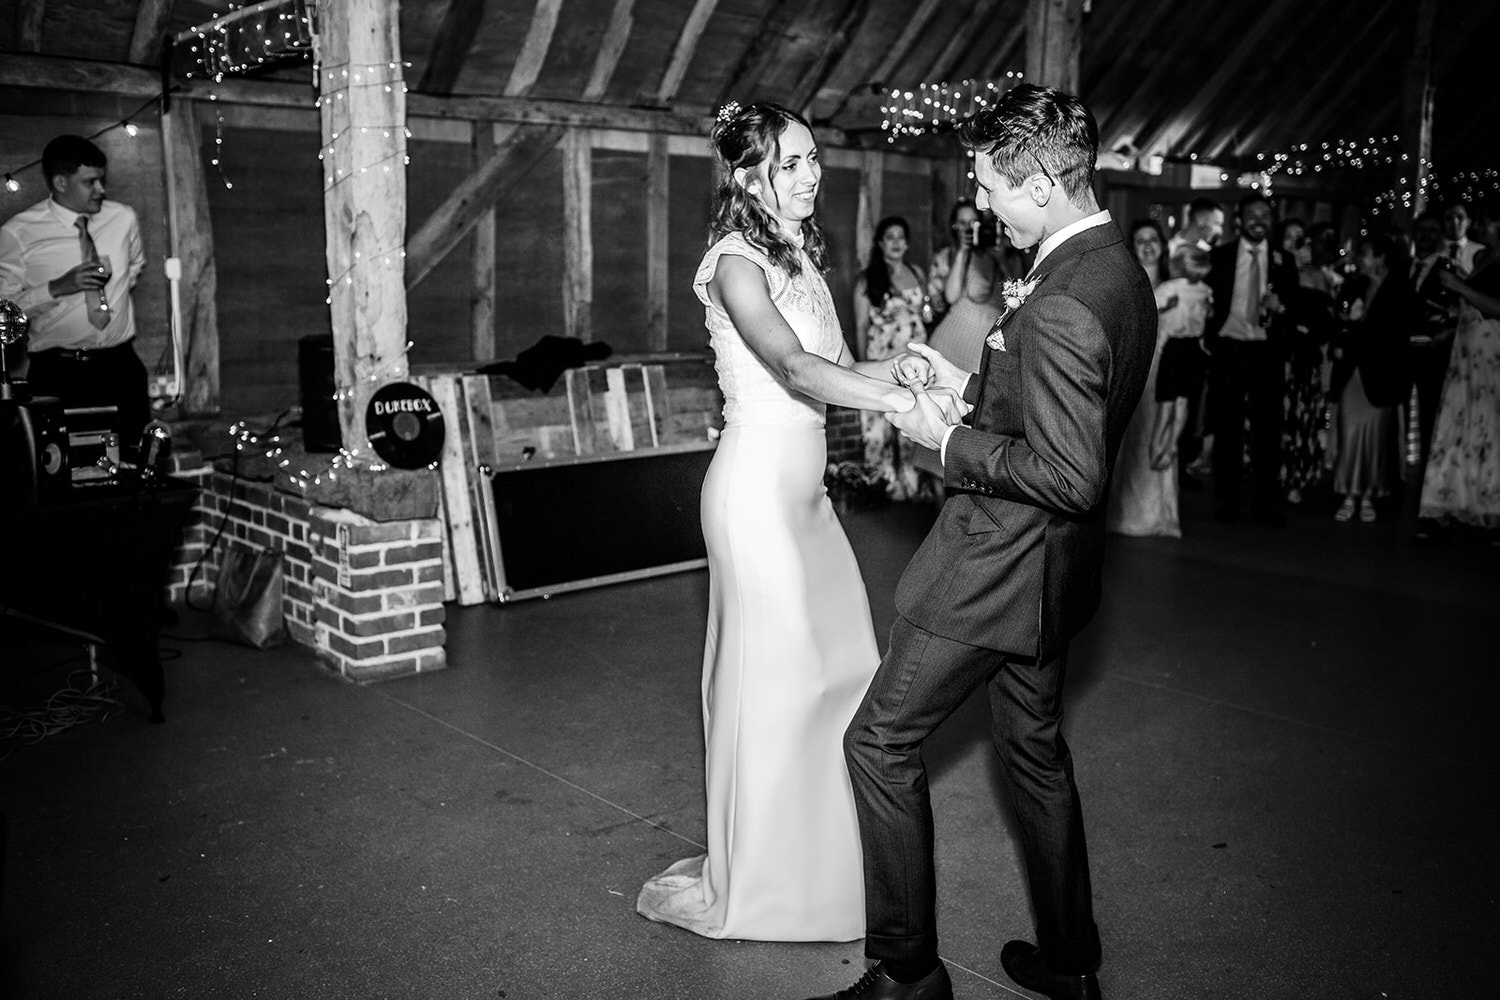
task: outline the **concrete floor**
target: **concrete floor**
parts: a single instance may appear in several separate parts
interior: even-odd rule
[[[127,712],[19,749],[0,766],[0,803],[10,822],[0,939],[0,998],[796,998],[846,985],[862,970],[860,946],[712,942],[636,917],[632,901],[641,880],[698,848],[704,828],[698,686],[707,580],[701,571],[503,607],[450,609],[450,670],[366,688],[337,683],[299,648],[269,651],[169,640],[167,724],[149,725],[127,689]],[[1186,494],[1187,539],[1117,539],[1109,555],[1105,610],[1074,647],[1069,726],[1088,822],[1105,959],[1101,980],[1108,998],[1422,998],[1484,995],[1498,926],[1496,623],[1500,605],[1500,551],[1469,540],[1416,548],[1401,523],[1334,525],[1324,508],[1295,511],[1286,530],[1212,524],[1202,495]],[[928,752],[936,804],[942,945],[960,1000],[1018,997],[999,965],[999,944],[1031,931],[1006,813],[996,797],[982,701],[972,700],[940,733]],[[848,519],[883,637],[896,578],[932,515],[894,506]],[[0,697],[61,682],[67,650],[35,643],[0,649]]]

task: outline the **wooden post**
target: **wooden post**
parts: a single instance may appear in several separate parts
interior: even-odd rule
[[[220,412],[220,358],[216,303],[216,272],[213,237],[206,179],[203,166],[195,101],[174,97],[161,119],[170,255],[180,262],[181,273],[176,294],[178,327],[174,330],[183,362],[180,410],[183,416],[204,416]]]
[[[666,136],[654,133],[648,137],[646,191],[646,307],[647,341],[652,351],[666,351],[668,342],[668,282],[670,159]]]
[[[563,139],[564,247],[563,301],[565,335],[587,342],[591,340],[592,286],[591,189],[591,150],[589,132],[583,129],[568,129]]]
[[[1394,188],[1399,194],[1412,193],[1409,208],[1404,197],[1398,197],[1393,212],[1393,223],[1403,228],[1426,207],[1426,182],[1431,168],[1433,116],[1436,90],[1431,77],[1432,43],[1438,0],[1418,0],[1413,45],[1408,63],[1403,98],[1402,150],[1408,159],[1395,162]]]
[[[1083,0],[1028,0],[1025,81],[1077,95],[1079,86],[1079,68]]]
[[[861,151],[855,237],[856,245],[856,257],[861,268],[868,265],[870,248],[874,238],[874,228],[880,217],[883,199],[883,155],[877,150],[866,149]]]
[[[371,394],[381,383],[405,378],[407,310],[404,277],[406,194],[405,153],[405,94],[399,38],[399,6],[382,0],[328,0],[320,5],[317,54],[323,149],[322,158],[327,260],[341,430],[346,450],[369,454],[363,415]]]
[[[496,273],[496,210],[492,205],[482,212],[473,230],[471,263],[470,300],[471,356],[475,362],[486,362],[494,359],[496,338],[495,319]],[[472,164],[475,170],[495,156],[494,123],[481,121],[474,123],[472,142]]]

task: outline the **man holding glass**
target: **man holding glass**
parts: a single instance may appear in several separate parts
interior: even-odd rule
[[[28,381],[33,395],[58,396],[66,407],[115,405],[121,442],[135,442],[149,418],[147,372],[131,344],[136,332],[130,293],[145,265],[138,221],[131,207],[105,198],[107,159],[97,145],[80,136],[64,135],[51,140],[43,151],[42,168],[50,196],[13,216],[0,227],[0,297],[15,301],[31,318]]]

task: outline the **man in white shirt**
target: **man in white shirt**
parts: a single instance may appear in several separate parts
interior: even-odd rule
[[[1472,273],[1476,256],[1486,247],[1468,238],[1468,232],[1470,221],[1466,207],[1461,203],[1456,203],[1446,209],[1443,216],[1445,232],[1447,239],[1446,256],[1453,263],[1455,271],[1460,277],[1466,278]]]
[[[1199,197],[1191,201],[1187,216],[1187,224],[1170,240],[1168,248],[1169,254],[1184,244],[1192,244],[1205,251],[1213,250],[1222,237],[1225,224],[1224,211],[1218,203],[1210,199]]]
[[[138,222],[131,207],[105,198],[107,161],[102,151],[86,138],[64,134],[52,140],[43,151],[42,168],[50,196],[8,219],[0,229],[0,297],[14,300],[30,317],[28,382],[33,395],[59,396],[65,407],[116,406],[116,429],[127,448],[137,440],[150,415],[146,370],[132,346],[135,330],[131,292],[145,264]]]

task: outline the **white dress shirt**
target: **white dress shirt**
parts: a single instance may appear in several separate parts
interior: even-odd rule
[[[1108,210],[1101,210],[1078,220],[1066,226],[1044,239],[1039,246],[1036,257],[1027,276],[1027,281],[1035,273],[1042,262],[1048,255],[1072,237],[1087,230],[1103,225],[1111,221],[1111,216]],[[944,433],[939,452],[941,462],[946,465],[946,445],[959,424],[950,426]]]
[[[136,215],[128,205],[105,199],[99,212],[87,218],[89,234],[101,259],[108,257],[112,273],[104,289],[110,309],[110,322],[102,330],[89,323],[87,296],[80,292],[54,299],[47,285],[83,262],[79,229],[74,225],[79,214],[48,198],[14,215],[0,227],[0,297],[14,300],[30,318],[29,352],[37,352],[55,348],[92,349],[111,347],[127,342],[136,334],[130,293],[146,263]]]
[[[1454,263],[1456,271],[1460,277],[1468,277],[1473,271],[1475,260],[1479,252],[1485,249],[1485,245],[1471,240],[1465,236],[1456,241],[1450,241],[1446,244],[1445,253]],[[1456,254],[1454,251],[1456,244]]]
[[[1269,272],[1268,246],[1266,240],[1254,245],[1242,238],[1238,242],[1232,292],[1229,313],[1219,335],[1227,339],[1242,341],[1265,341],[1268,333],[1259,323],[1260,302],[1268,286]],[[1249,288],[1252,255],[1256,256],[1259,267],[1258,288]]]

